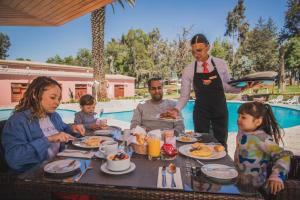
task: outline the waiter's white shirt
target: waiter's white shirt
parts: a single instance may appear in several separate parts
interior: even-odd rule
[[[193,86],[194,70],[195,61],[189,64],[184,68],[181,80],[181,95],[176,106],[177,109],[180,110],[185,106],[190,97],[191,87]],[[224,91],[230,93],[238,93],[242,90],[239,88],[237,88],[230,85],[227,83],[230,81],[231,77],[228,71],[228,67],[225,61],[219,58],[209,56],[208,61],[207,59],[209,73],[210,71],[211,73],[214,69],[214,65],[213,67],[211,60],[212,58],[214,62],[219,75],[220,75],[221,80],[223,85]],[[197,61],[197,67],[196,72],[199,73],[203,73],[203,68],[202,66],[203,62],[199,61]]]

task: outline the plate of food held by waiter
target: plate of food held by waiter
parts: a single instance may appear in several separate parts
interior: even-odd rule
[[[247,86],[260,85],[258,86],[263,87],[266,85],[273,85],[274,81],[276,81],[276,80],[278,73],[273,71],[263,71],[265,72],[260,72],[254,73],[247,75],[242,78],[235,80],[230,81],[227,83],[235,87],[243,87]]]
[[[161,114],[156,115],[156,118],[164,121],[179,121],[183,119],[179,116],[175,117],[170,114],[171,113],[165,112],[163,113],[159,113]]]

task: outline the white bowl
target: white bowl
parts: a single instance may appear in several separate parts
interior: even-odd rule
[[[126,154],[125,153],[126,158],[121,160],[112,160],[116,154],[111,154],[107,156],[107,166],[106,166],[108,170],[113,171],[123,171],[129,169],[130,165],[130,157]]]

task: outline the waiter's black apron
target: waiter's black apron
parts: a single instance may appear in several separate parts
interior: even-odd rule
[[[212,129],[215,137],[219,142],[227,148],[228,124],[228,112],[227,108],[225,95],[221,79],[218,73],[213,59],[211,59],[212,64],[214,68],[213,72],[207,73],[197,73],[197,61],[195,61],[194,72],[193,85],[196,97],[196,99],[193,114],[194,126],[195,132],[205,133],[209,132],[210,124],[212,125]],[[209,85],[203,85],[203,80],[213,80]]]

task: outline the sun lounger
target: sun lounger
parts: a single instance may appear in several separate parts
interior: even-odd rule
[[[299,104],[299,96],[294,96],[293,98],[286,100],[288,101],[283,101],[283,103],[288,104]]]
[[[283,101],[283,97],[284,96],[280,95],[278,96],[276,97],[278,98],[272,99],[268,102],[274,104],[281,103]]]

